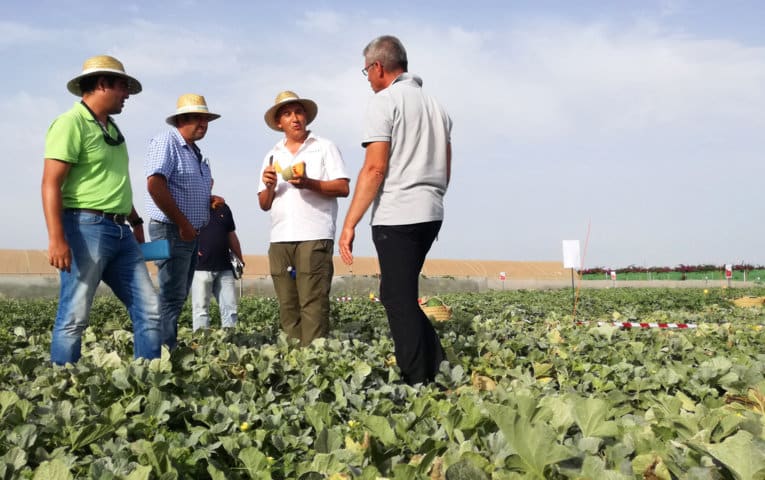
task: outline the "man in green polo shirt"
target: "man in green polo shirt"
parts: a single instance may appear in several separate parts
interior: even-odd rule
[[[48,255],[50,264],[60,271],[60,296],[51,345],[51,361],[56,364],[75,363],[81,356],[81,335],[88,325],[88,317],[96,289],[102,279],[126,306],[133,324],[135,357],[159,358],[161,345],[158,300],[138,243],[144,241],[143,223],[133,206],[128,166],[128,155],[124,137],[110,116],[121,112],[126,98],[141,91],[141,84],[134,78],[126,74],[122,63],[110,56],[96,56],[85,61],[82,72],[67,84],[68,91],[83,99],[53,121],[47,133],[42,184],[42,200],[49,239]]]

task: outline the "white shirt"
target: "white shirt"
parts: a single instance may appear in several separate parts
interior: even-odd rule
[[[281,174],[277,172],[277,184],[275,188],[275,195],[271,209],[271,223],[270,242],[285,242],[329,239],[334,240],[338,205],[336,197],[331,197],[306,189],[298,189],[282,178]],[[274,165],[278,162],[279,166],[285,169],[296,163],[305,162],[306,167],[305,174],[308,178],[320,180],[350,179],[340,151],[331,141],[317,136],[311,132],[294,156],[286,147],[286,139],[282,139],[266,154],[260,172],[259,193],[267,188],[262,181],[262,175],[272,155]]]

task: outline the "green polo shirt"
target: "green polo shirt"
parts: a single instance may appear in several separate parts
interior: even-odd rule
[[[78,102],[73,108],[56,118],[49,128],[46,137],[45,158],[62,161],[72,164],[62,186],[63,208],[84,208],[100,210],[111,213],[130,214],[132,207],[132,193],[129,174],[127,148],[125,142],[118,146],[107,145],[103,137],[103,132],[89,111]],[[113,138],[117,138],[117,133],[110,123],[109,132]]]

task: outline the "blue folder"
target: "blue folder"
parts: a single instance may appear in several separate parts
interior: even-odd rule
[[[140,244],[143,255],[146,261],[169,259],[170,256],[169,241],[165,239],[157,240]]]

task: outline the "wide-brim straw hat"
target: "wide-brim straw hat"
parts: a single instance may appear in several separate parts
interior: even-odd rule
[[[267,125],[272,129],[278,131],[283,131],[279,126],[276,118],[276,114],[279,108],[290,103],[299,103],[304,107],[306,114],[306,124],[310,124],[315,118],[318,112],[317,104],[311,100],[306,98],[300,98],[294,91],[282,91],[276,96],[274,105],[265,112],[264,119]]]
[[[142,91],[142,87],[139,81],[126,73],[123,64],[115,58],[107,55],[99,55],[87,59],[84,63],[82,72],[67,83],[67,89],[73,94],[77,96],[82,96],[82,91],[80,85],[80,79],[90,76],[101,74],[118,76],[126,79],[128,83],[128,92],[131,94],[136,94]]]
[[[183,94],[178,98],[176,112],[166,118],[166,122],[171,125],[176,126],[175,119],[178,115],[189,114],[200,114],[208,116],[208,120],[211,121],[220,118],[221,115],[210,112],[207,106],[204,96],[196,94]]]

